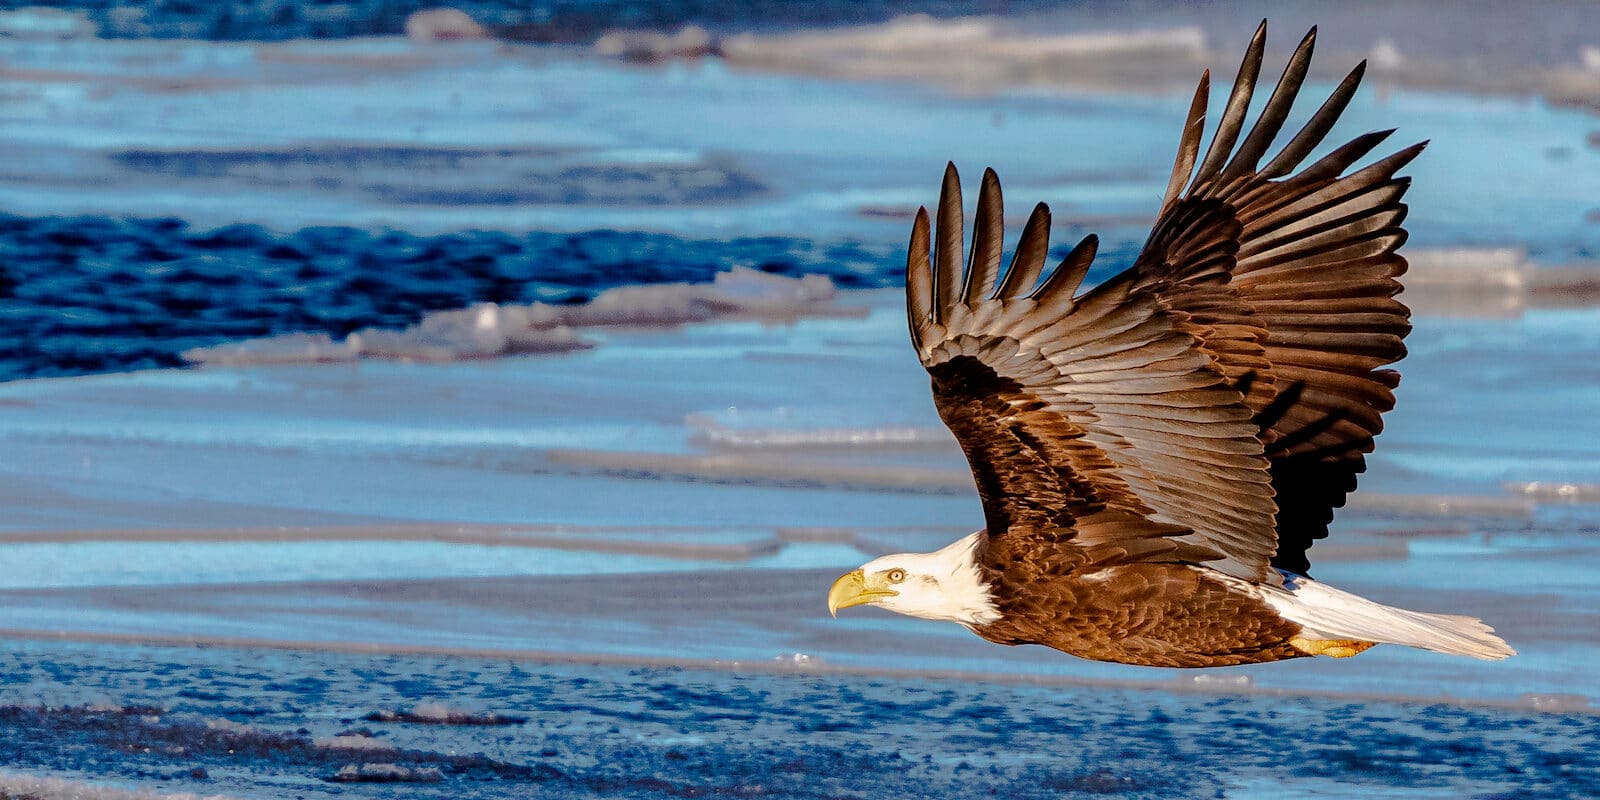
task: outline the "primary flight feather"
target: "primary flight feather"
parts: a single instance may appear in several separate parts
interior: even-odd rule
[[[1320,655],[1349,656],[1382,642],[1497,660],[1514,652],[1478,619],[1390,608],[1311,580],[1307,555],[1363,471],[1400,376],[1384,367],[1404,357],[1409,311],[1399,300],[1407,179],[1395,174],[1424,149],[1419,143],[1353,170],[1391,131],[1361,135],[1306,167],[1303,163],[1329,132],[1360,83],[1364,64],[1350,73],[1288,144],[1262,166],[1307,73],[1316,29],[1300,43],[1254,125],[1244,129],[1264,50],[1265,22],[1250,44],[1210,146],[1201,154],[1210,73],[1200,78],[1154,229],[1132,267],[1086,293],[1078,290],[1096,254],[1097,238],[1085,237],[1044,280],[1051,214],[1036,206],[1002,275],[1003,207],[999,178],[988,169],[980,186],[970,254],[966,252],[960,181],[953,164],[946,171],[935,221],[919,209],[907,254],[907,307],[911,340],[930,376],[937,409],[967,455],[984,508],[985,528],[935,553],[886,555],[840,578],[829,591],[829,611],[862,604],[963,624],[985,639],[1004,644],[1041,644],[1089,659],[1169,667],[1221,666]]]

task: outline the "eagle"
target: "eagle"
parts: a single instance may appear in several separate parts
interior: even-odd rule
[[[930,375],[934,405],[967,456],[984,510],[984,528],[937,551],[880,557],[837,579],[827,597],[830,613],[860,604],[962,625],[991,643],[1043,645],[1085,659],[1163,667],[1229,666],[1315,656],[1349,657],[1382,642],[1486,659],[1503,659],[1515,652],[1479,619],[1393,608],[1310,579],[1307,553],[1352,491],[1394,399],[1399,373],[1384,367],[1404,357],[1410,311],[1399,299],[1408,179],[1395,174],[1423,151],[1424,141],[1352,170],[1394,131],[1362,134],[1304,167],[1357,90],[1366,62],[1355,67],[1297,133],[1262,166],[1307,74],[1317,29],[1301,41],[1252,127],[1243,130],[1263,58],[1265,21],[1249,45],[1209,148],[1200,154],[1210,84],[1207,70],[1195,92],[1154,229],[1130,268],[1085,292],[1079,290],[1098,248],[1096,236],[1085,237],[1044,279],[1051,215],[1045,203],[1035,206],[1003,275],[1003,207],[1000,181],[991,169],[982,178],[968,256],[959,176],[948,164],[932,231],[926,207],[915,215],[907,257],[906,298],[911,342]]]

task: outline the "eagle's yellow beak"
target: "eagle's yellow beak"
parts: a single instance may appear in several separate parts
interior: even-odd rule
[[[871,603],[880,598],[898,595],[896,591],[890,589],[887,581],[881,574],[869,578],[862,570],[858,569],[842,576],[834,582],[828,593],[828,608],[831,616],[836,617],[839,609]]]

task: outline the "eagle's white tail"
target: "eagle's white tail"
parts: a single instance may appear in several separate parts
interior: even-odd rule
[[[1479,619],[1463,616],[1416,612],[1383,605],[1298,575],[1285,575],[1285,591],[1266,590],[1264,598],[1282,617],[1303,625],[1306,638],[1398,644],[1450,654],[1486,659],[1499,660],[1515,654],[1514,650]]]

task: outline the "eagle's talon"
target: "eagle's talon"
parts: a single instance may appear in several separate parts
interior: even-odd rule
[[[1291,645],[1302,652],[1312,656],[1321,655],[1337,658],[1348,658],[1359,654],[1373,647],[1375,643],[1371,642],[1352,640],[1324,640],[1294,637],[1289,640]]]

